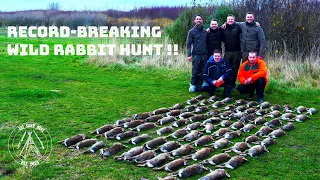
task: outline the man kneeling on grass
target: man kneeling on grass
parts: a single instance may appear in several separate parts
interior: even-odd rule
[[[210,93],[210,96],[213,96],[216,90],[219,86],[224,85],[224,90],[223,94],[224,98],[230,96],[231,91],[232,87],[230,83],[229,77],[232,71],[232,70],[228,62],[221,57],[221,51],[216,49],[213,53],[213,57],[211,55],[205,66],[203,76],[202,75],[204,82],[202,87],[202,91],[206,91]]]
[[[258,58],[257,57],[257,52],[249,52],[248,60],[246,61],[240,66],[238,75],[238,79],[241,84],[237,88],[241,95],[242,94],[249,94],[248,98],[252,100],[255,89],[257,94],[258,98],[257,102],[259,103],[263,102],[264,93],[264,89],[266,86],[268,82],[267,75],[267,67],[263,60]]]

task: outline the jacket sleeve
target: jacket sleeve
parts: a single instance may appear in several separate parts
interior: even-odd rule
[[[267,68],[265,63],[263,62],[265,61],[259,60],[258,59],[259,67],[258,72],[254,74],[251,76],[253,81],[255,81],[260,78],[262,77],[266,78],[267,74]]]
[[[239,26],[241,30],[241,32],[245,31],[246,25],[246,23],[244,22],[235,22],[235,24]]]
[[[244,63],[240,66],[238,74],[238,81],[242,84],[244,84],[244,82],[246,79],[245,73],[246,73],[244,68],[246,63]]]
[[[262,56],[262,57],[264,56],[264,52],[266,47],[266,42],[264,32],[262,28],[260,27],[258,28],[258,32],[257,36],[258,34],[258,39],[260,44],[258,56]]]
[[[210,77],[209,72],[210,63],[206,63],[202,77],[204,81],[211,85],[213,85],[213,83],[214,79]]]
[[[188,33],[187,40],[186,39],[187,53],[188,57],[191,56],[192,56],[191,50],[192,36],[192,31],[191,29]]]
[[[227,61],[225,61],[226,67],[226,71],[222,77],[223,79],[224,80],[229,77],[232,72],[232,69]]]
[[[209,38],[208,34],[205,41],[207,47],[208,53],[209,54],[211,53],[209,52],[210,50],[211,45],[209,44],[211,43],[209,39]],[[207,60],[208,60],[208,59],[207,58]]]

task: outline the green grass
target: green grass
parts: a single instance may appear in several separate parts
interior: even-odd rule
[[[45,43],[49,44],[58,43],[64,44],[71,43],[89,43],[90,39],[80,39],[74,38],[60,39],[10,39],[0,35],[0,47],[1,59],[0,70],[1,74],[0,83],[0,177],[7,179],[44,179],[48,178],[63,179],[139,179],[143,177],[154,179],[158,176],[162,177],[167,174],[163,172],[156,172],[147,168],[138,168],[131,164],[115,161],[111,158],[103,160],[94,155],[82,155],[54,143],[75,134],[89,132],[100,126],[134,114],[154,110],[161,107],[169,107],[177,103],[181,103],[196,95],[187,92],[190,74],[186,71],[181,71],[165,69],[143,69],[139,67],[114,65],[102,68],[86,64],[86,57],[74,56],[8,56],[6,52],[6,44],[15,42],[40,44]],[[249,158],[249,162],[235,170],[227,170],[233,179],[320,179],[320,123],[318,114],[312,116],[312,120],[302,123],[296,124],[297,129],[288,133],[289,135],[279,139],[277,144],[270,147],[270,153],[263,155],[257,159]],[[9,136],[14,127],[26,122],[36,122],[47,128],[52,137],[53,149],[49,160],[33,168],[25,168],[15,162],[8,153],[7,145]],[[299,105],[320,109],[320,89],[296,89],[290,88],[271,80],[266,92],[265,100],[273,103]],[[232,96],[239,98],[245,97],[233,92]],[[115,141],[104,141],[110,145]],[[202,176],[199,175],[189,179],[196,179]],[[59,92],[50,90],[60,90]]]

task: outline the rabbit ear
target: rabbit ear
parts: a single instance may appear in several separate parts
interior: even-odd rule
[[[208,171],[208,169],[211,173],[212,170],[209,168],[203,166],[203,169]]]
[[[208,160],[204,160],[200,163],[203,165],[208,164]]]
[[[228,178],[230,178],[231,177],[226,171],[225,173]]]
[[[247,161],[249,160],[244,157],[243,158],[243,159],[243,160]]]

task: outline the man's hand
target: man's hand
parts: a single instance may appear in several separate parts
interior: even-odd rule
[[[226,29],[226,23],[224,23],[221,27],[222,29]]]
[[[255,23],[258,28],[260,25],[260,23],[256,22]]]
[[[217,80],[214,80],[213,83],[214,87],[216,84]]]
[[[217,80],[219,84],[220,83],[223,82],[223,78],[221,77]]]
[[[189,56],[188,59],[189,62],[192,62],[192,56]]]
[[[206,31],[208,33],[210,33],[210,28],[207,28]]]
[[[247,85],[252,83],[252,78],[251,77],[249,78],[243,82],[245,83],[243,84]]]

